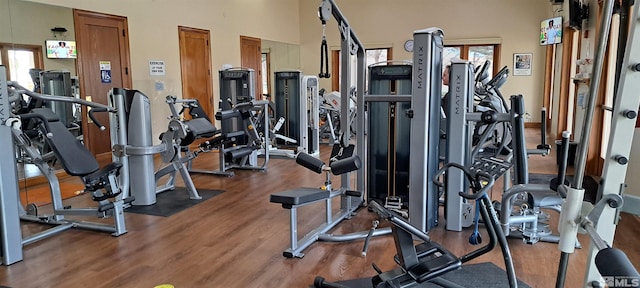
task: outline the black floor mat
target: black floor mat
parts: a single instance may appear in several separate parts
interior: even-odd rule
[[[463,265],[462,269],[451,272],[439,277],[464,287],[509,287],[507,276],[505,271],[492,263],[480,263],[478,264],[473,264]],[[340,284],[350,287],[372,287],[371,278],[360,278],[362,279],[357,279],[338,282]],[[438,282],[437,279],[432,282],[423,283],[414,287],[427,288],[447,287],[446,283]],[[529,286],[523,282],[518,280],[518,287],[528,288]]]
[[[585,190],[584,201],[587,201],[595,205],[599,185],[597,181],[593,177],[589,176],[585,176],[583,179],[583,183],[582,185]],[[557,178],[557,174],[541,174],[529,173],[529,183],[534,184],[549,184],[551,180]],[[573,183],[573,175],[568,175],[565,182],[566,184]]]
[[[198,193],[203,198],[199,200],[193,200],[189,199],[189,193],[185,187],[176,187],[176,189],[172,191],[168,191],[157,194],[156,203],[148,206],[132,206],[126,209],[125,212],[158,216],[167,217],[187,209],[225,192],[221,190],[212,190],[198,189]]]

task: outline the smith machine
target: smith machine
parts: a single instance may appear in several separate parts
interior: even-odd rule
[[[611,287],[635,287],[640,279],[640,274],[622,251],[611,247],[614,237],[620,209],[623,204],[622,195],[626,186],[625,179],[630,152],[640,99],[637,94],[640,89],[640,31],[636,28],[640,20],[637,4],[632,1],[623,1],[621,9],[630,13],[628,34],[623,32],[624,57],[619,60],[620,71],[611,122],[611,129],[599,193],[601,199],[594,207],[587,202],[583,202],[584,189],[581,184],[584,176],[590,135],[597,96],[601,82],[605,50],[610,32],[615,0],[606,0],[603,6],[597,46],[594,56],[594,62],[587,108],[577,155],[574,182],[569,186],[563,185],[558,188],[566,191],[567,197],[563,205],[559,223],[561,236],[558,248],[562,252],[557,276],[556,287],[564,287],[570,253],[574,252],[577,232],[581,230],[590,236],[591,242],[584,282],[584,287],[604,287],[604,283]],[[627,25],[620,25],[621,29]]]

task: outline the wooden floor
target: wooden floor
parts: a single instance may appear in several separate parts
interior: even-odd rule
[[[129,233],[119,237],[113,237],[108,234],[81,230],[72,230],[24,247],[24,261],[8,266],[0,266],[0,284],[16,288],[33,287],[152,287],[162,284],[172,284],[176,287],[309,287],[316,275],[321,275],[329,280],[341,280],[373,276],[372,262],[384,270],[395,268],[393,257],[395,250],[391,236],[385,236],[373,239],[367,257],[361,256],[362,242],[342,243],[316,243],[305,251],[306,255],[303,259],[288,259],[281,256],[289,241],[289,211],[268,201],[271,193],[302,186],[317,187],[323,184],[323,177],[296,165],[291,159],[271,159],[268,172],[236,171],[236,176],[229,178],[193,174],[193,179],[199,189],[224,189],[224,193],[180,213],[167,218],[126,213],[126,223]],[[554,287],[559,254],[555,244],[543,243],[528,245],[517,239],[509,239],[518,278],[534,287]],[[640,220],[634,216],[623,214],[616,236],[616,246],[626,251],[636,266],[640,268],[640,249],[637,238],[640,233]],[[447,232],[441,225],[429,232],[433,239],[459,255],[476,247],[468,244],[470,229],[460,232]],[[571,256],[566,287],[582,287],[587,249],[581,249]],[[301,236],[323,221],[323,204],[315,204],[300,209],[298,217],[305,221],[298,227]],[[367,230],[376,216],[362,208],[358,215],[338,226],[336,233]],[[555,173],[555,155],[530,158],[531,173]],[[198,168],[214,168],[217,162],[217,153],[207,153],[196,159]],[[492,262],[504,268],[499,248],[473,262]],[[66,203],[74,206],[90,202],[87,195],[71,198]],[[42,225],[24,224],[23,234],[34,233],[42,229]],[[538,138],[534,129],[527,133],[533,144]],[[501,195],[497,187],[493,192],[493,198]],[[580,238],[582,243],[589,243],[583,234]],[[325,146],[323,152],[324,160],[328,150]]]

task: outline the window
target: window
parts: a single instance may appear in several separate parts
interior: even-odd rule
[[[475,68],[483,64],[488,60],[494,65],[488,67],[488,72],[492,77],[494,71],[498,71],[499,63],[496,63],[499,58],[497,51],[499,51],[499,44],[493,44],[491,45],[457,45],[445,46],[443,50],[443,72],[446,67],[451,64],[451,60],[456,58],[470,61]],[[443,93],[448,92],[448,86],[444,85],[443,88]]]
[[[262,87],[263,95],[269,95],[266,97],[271,97],[271,89],[270,91],[271,84],[270,75],[271,77],[270,60],[270,54],[268,53],[262,53],[261,56],[262,76],[261,74]]]
[[[41,46],[33,45],[27,45],[4,43],[0,43],[0,64],[4,64],[7,68],[8,76],[9,80],[18,82],[21,85],[28,89],[33,90],[34,84],[28,70],[35,68],[43,69],[42,48]]]
[[[456,58],[468,60],[473,63],[474,67],[482,65],[485,61],[489,60],[493,65],[489,67],[489,74],[493,75],[494,71],[498,71],[500,67],[499,61],[500,57],[499,53],[500,49],[500,44],[492,44],[488,45],[448,45],[443,48],[443,69],[448,65],[450,65],[452,59]]]

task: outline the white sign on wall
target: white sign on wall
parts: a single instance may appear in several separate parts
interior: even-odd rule
[[[162,60],[150,60],[149,63],[149,67],[150,75],[153,76],[161,76],[165,75],[165,62]]]

